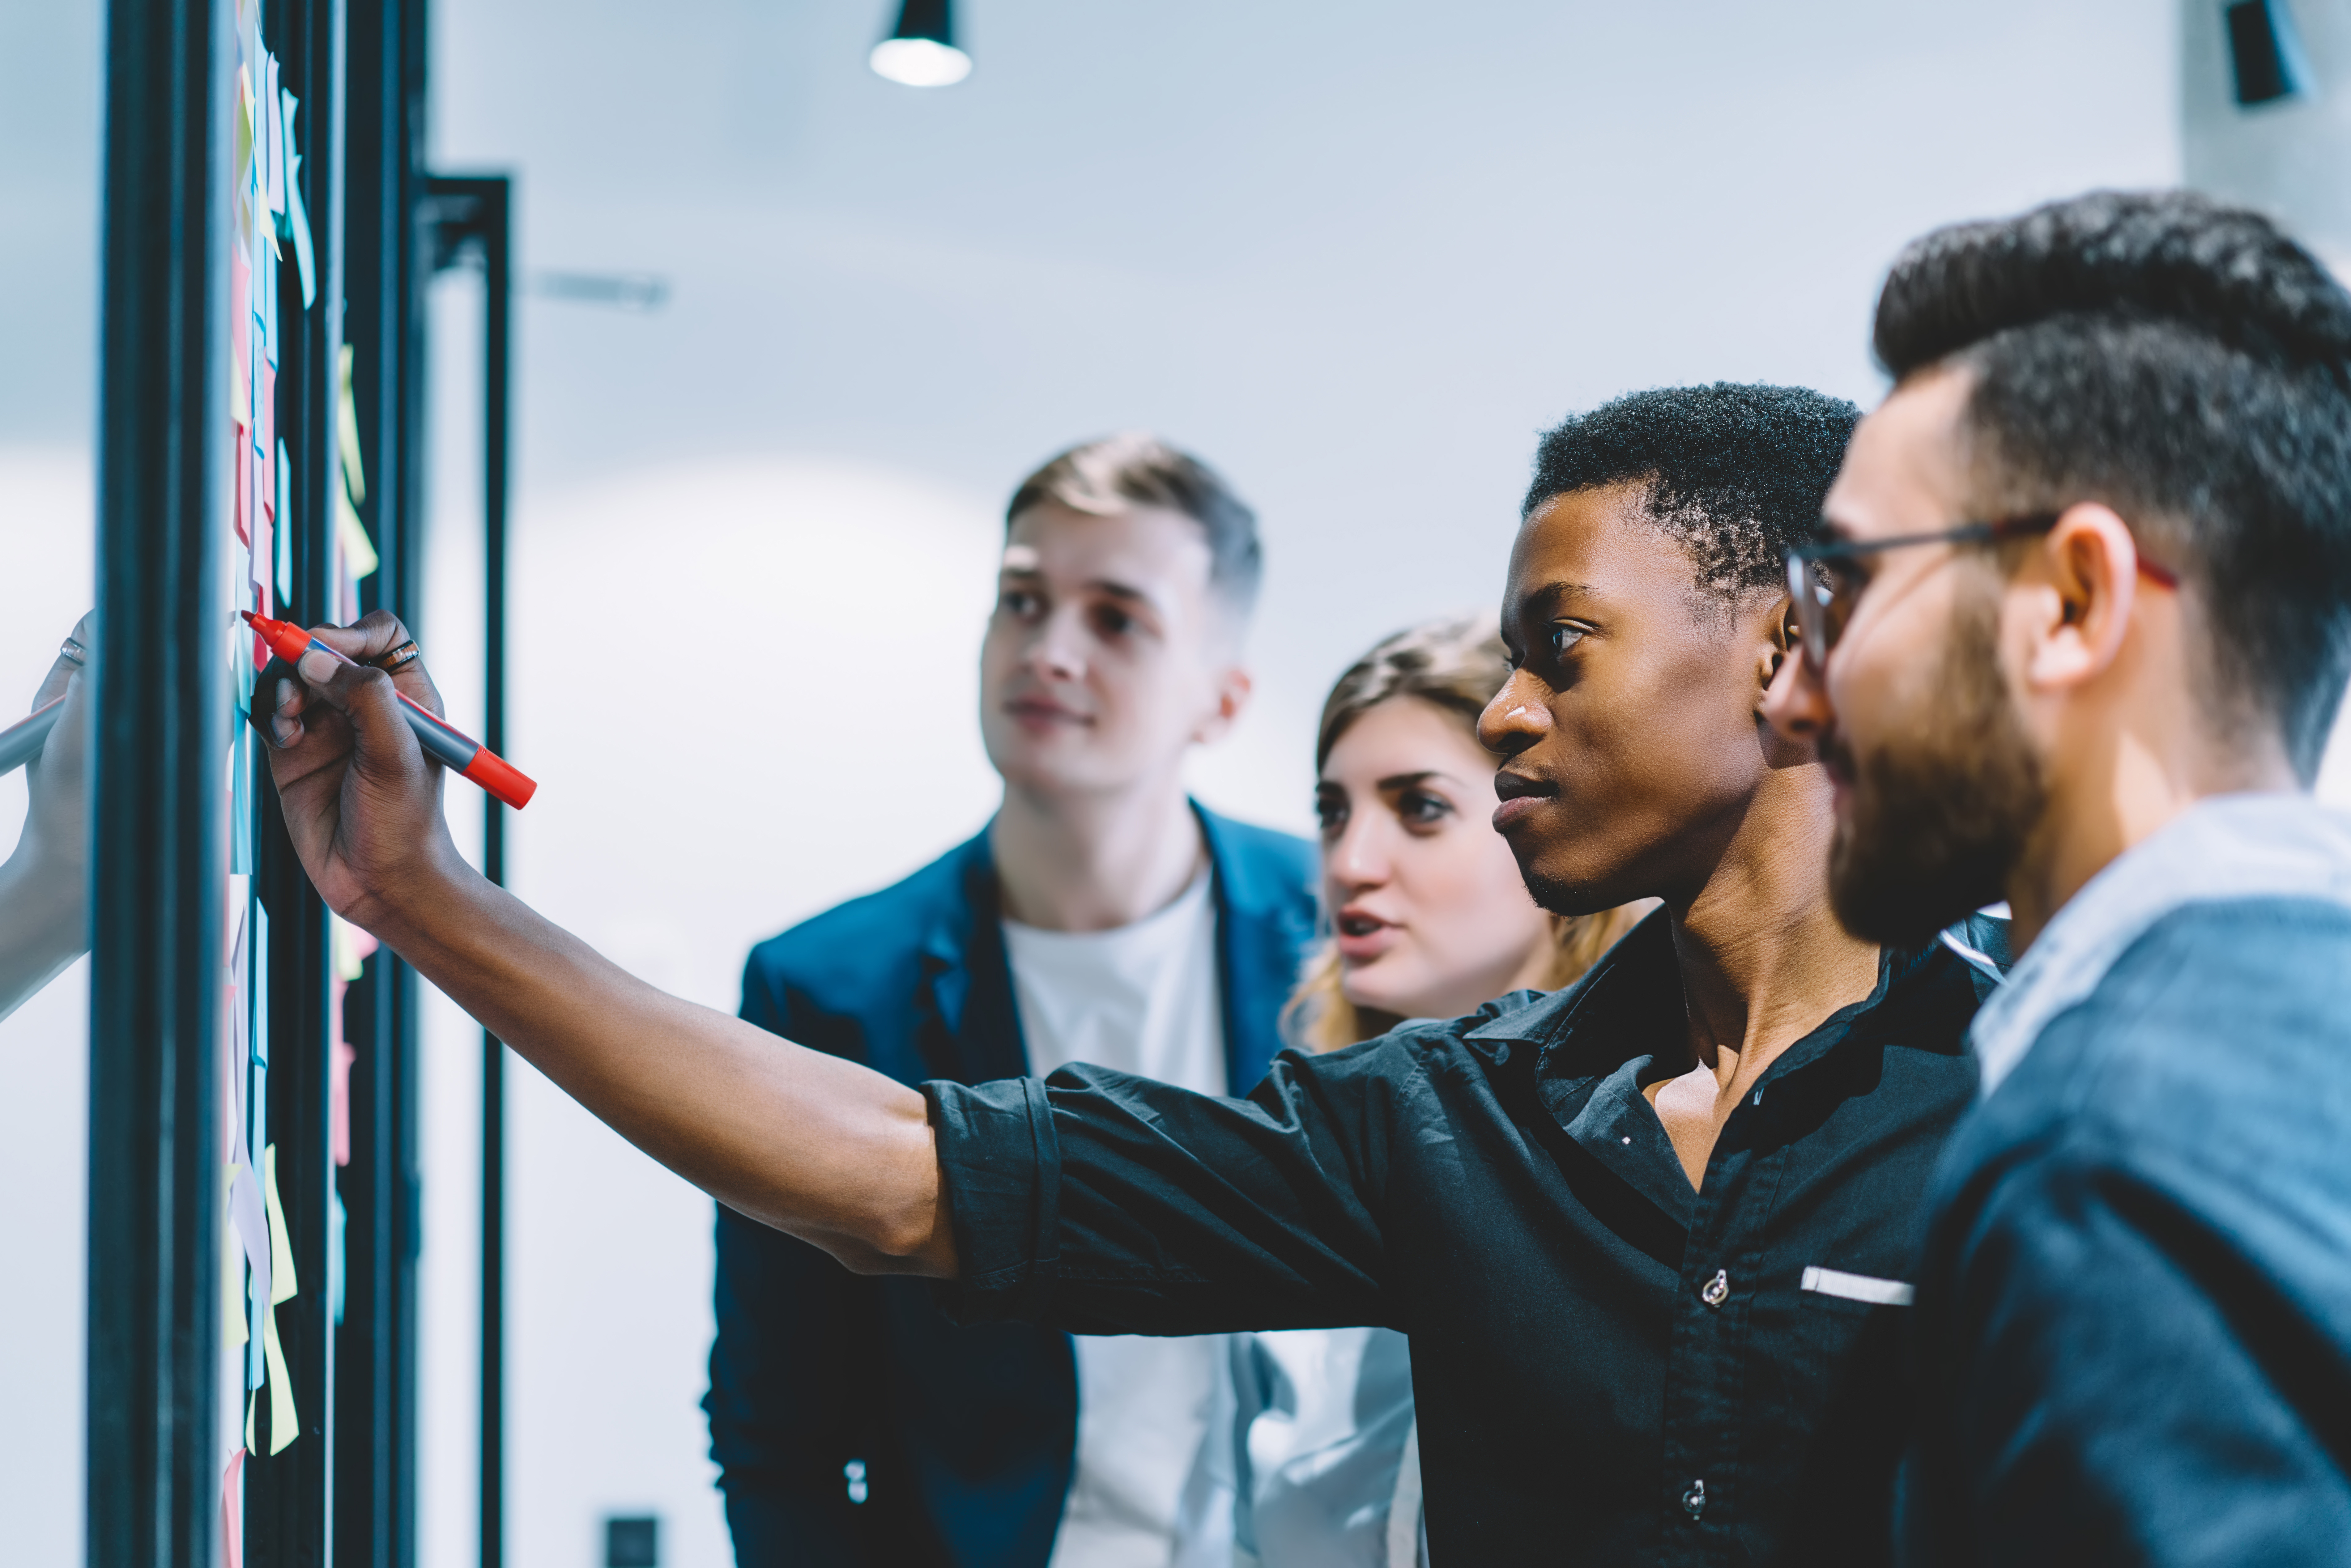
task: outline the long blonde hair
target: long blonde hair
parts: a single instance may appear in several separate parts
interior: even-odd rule
[[[1509,664],[1493,615],[1481,613],[1426,622],[1392,635],[1378,643],[1341,676],[1327,697],[1318,728],[1316,759],[1318,774],[1345,730],[1373,707],[1399,697],[1415,697],[1459,717],[1473,735],[1479,716],[1509,677]],[[1283,1036],[1291,1043],[1318,1052],[1333,1050],[1381,1034],[1402,1021],[1400,1017],[1351,1002],[1343,989],[1343,967],[1334,939],[1326,938],[1307,956],[1299,983],[1281,1013]],[[1553,953],[1539,988],[1555,989],[1579,979],[1655,903],[1645,901],[1587,916],[1549,915],[1553,939]]]

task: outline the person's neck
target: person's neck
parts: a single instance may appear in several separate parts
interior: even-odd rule
[[[1023,925],[1063,932],[1095,932],[1133,924],[1168,905],[1191,883],[1206,862],[1206,842],[1178,777],[1114,792],[1051,792],[1008,781],[1003,803],[989,830],[1005,915]]]
[[[1878,979],[1878,949],[1846,934],[1829,906],[1825,872],[1832,825],[1828,781],[1817,765],[1775,769],[1750,802],[1700,888],[1684,898],[1668,901],[1689,1026],[1689,1068],[1708,1067],[1722,1090],[1743,1092],[1780,1053],[1840,1008],[1868,998]]]
[[[2074,726],[2074,741],[2049,763],[2047,804],[2004,883],[2011,912],[2010,947],[2019,956],[2036,940],[2059,910],[2106,865],[2207,798],[2233,792],[2294,792],[2302,788],[2280,736],[2265,728],[2262,736],[2210,737],[2199,723],[2180,715],[2174,698],[2139,722]]]

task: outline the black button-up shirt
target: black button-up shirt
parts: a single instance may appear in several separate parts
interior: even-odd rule
[[[1540,999],[1519,994],[1452,1023],[1419,1022],[1327,1057],[1286,1053],[1247,1101],[1222,1100],[1092,1067],[982,1085],[927,1084],[963,1273],[948,1297],[966,1318],[1019,1317],[1091,1333],[1185,1333],[1380,1323],[1411,1335],[1430,1553],[1453,1563],[1811,1563],[1885,1559],[1888,1488],[1908,1407],[1901,1345],[1903,1307],[1853,1297],[1906,1293],[1921,1197],[1944,1135],[1971,1098],[1976,1075],[1961,1038],[1987,981],[1943,947],[1884,959],[1877,989],[1789,1047],[1729,1118],[1696,1192],[1641,1089],[1681,1058],[1687,1025],[1667,922],[1647,920],[1577,987]]]

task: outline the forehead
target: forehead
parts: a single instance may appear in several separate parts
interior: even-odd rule
[[[1205,591],[1212,564],[1210,550],[1199,525],[1178,512],[1156,507],[1137,507],[1109,515],[1085,514],[1050,501],[1026,508],[1014,518],[1008,529],[1003,564],[1005,570],[1037,573],[1053,581],[1075,585],[1097,580],[1113,581],[1155,596]]]
[[[1971,382],[1963,371],[1939,371],[1913,377],[1897,385],[1879,406],[1861,421],[1824,506],[1824,513],[1837,534],[1860,539],[1932,530],[1960,521],[1967,502],[1962,421]]]
[[[1505,617],[1542,612],[1582,598],[1604,600],[1620,606],[1653,605],[1683,613],[1697,594],[1695,557],[1645,514],[1646,486],[1629,483],[1564,493],[1547,500],[1526,517],[1514,542],[1505,595]]]
[[[1364,711],[1340,734],[1321,773],[1327,781],[1371,779],[1404,772],[1441,771],[1466,778],[1490,772],[1495,759],[1478,744],[1468,721],[1416,696],[1393,696]]]

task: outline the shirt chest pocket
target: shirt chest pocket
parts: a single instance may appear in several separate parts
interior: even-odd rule
[[[1868,1306],[1908,1307],[1915,1301],[1915,1288],[1907,1281],[1846,1271],[1813,1264],[1803,1269],[1799,1286],[1801,1295],[1811,1299],[1806,1305],[1826,1302],[1847,1302]]]
[[[1750,1369],[1750,1385],[1769,1400],[1786,1400],[1789,1418],[1799,1428],[1809,1428],[1829,1410],[1872,1385],[1898,1384],[1903,1378],[1903,1343],[1908,1331],[1913,1288],[1907,1281],[1815,1264],[1804,1265],[1758,1301],[1758,1345],[1767,1350]]]

